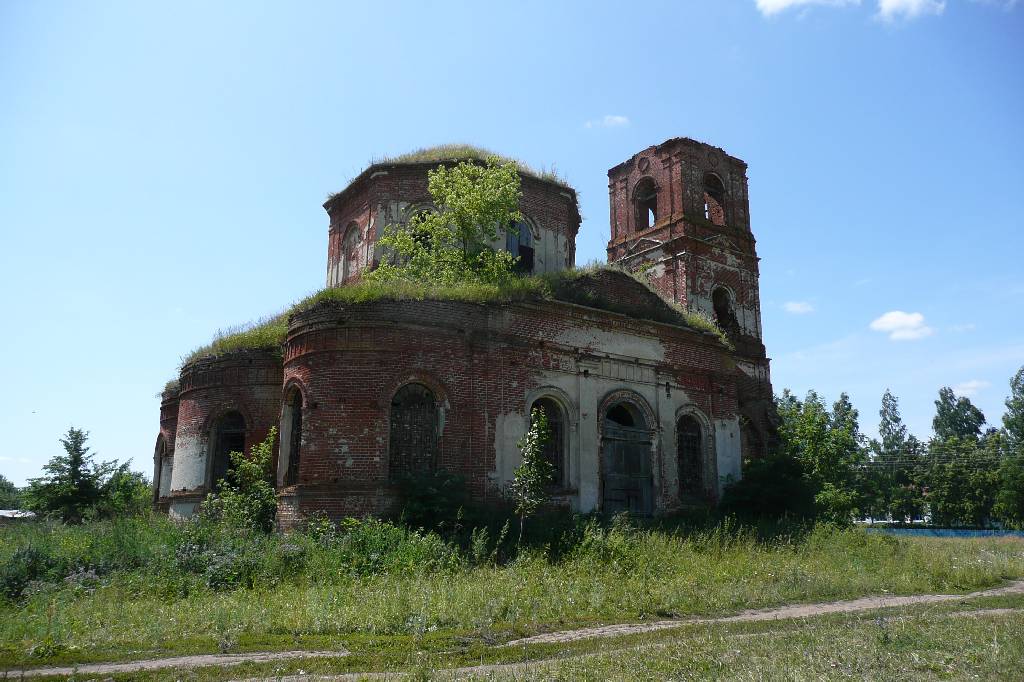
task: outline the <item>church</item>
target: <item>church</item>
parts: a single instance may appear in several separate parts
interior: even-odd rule
[[[575,269],[575,243],[581,220],[575,191],[562,180],[520,167],[522,222],[492,245],[513,252],[524,275],[546,275],[557,281],[553,296],[519,301],[377,300],[355,303],[325,301],[290,314],[279,344],[202,354],[188,360],[162,394],[154,468],[154,503],[175,517],[189,517],[230,467],[228,454],[262,441],[273,426],[279,428],[275,467],[279,527],[289,529],[316,512],[334,518],[387,514],[398,503],[396,479],[443,470],[462,476],[474,498],[483,502],[501,497],[521,459],[517,445],[536,407],[547,413],[553,436],[545,451],[555,470],[551,499],[575,511],[656,515],[716,502],[728,481],[742,477],[743,462],[763,455],[774,441],[776,428],[768,361],[761,331],[758,261],[750,220],[745,163],[718,148],[687,138],[674,138],[644,150],[609,170],[610,230],[606,268]],[[431,209],[427,171],[461,159],[445,147],[374,163],[323,205],[329,218],[326,287],[347,287],[380,262],[382,230]],[[693,322],[698,315],[715,321],[720,331]]]

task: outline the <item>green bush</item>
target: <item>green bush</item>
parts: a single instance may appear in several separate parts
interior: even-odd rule
[[[802,464],[796,458],[784,455],[774,455],[746,462],[742,479],[729,483],[725,488],[719,509],[723,515],[734,515],[746,519],[754,519],[760,517],[776,518],[788,516],[800,518],[813,518],[816,512],[815,490],[808,481]]]

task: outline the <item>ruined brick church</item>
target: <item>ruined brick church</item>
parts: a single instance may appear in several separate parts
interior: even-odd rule
[[[474,498],[485,501],[502,494],[520,460],[517,442],[527,429],[533,407],[546,411],[554,434],[546,452],[555,468],[552,499],[575,510],[665,514],[689,505],[715,503],[728,479],[741,477],[743,461],[763,455],[776,433],[768,362],[761,332],[758,262],[750,221],[745,163],[717,148],[684,137],[645,149],[608,171],[610,204],[609,263],[620,266],[566,278],[564,292],[549,299],[482,304],[449,300],[384,300],[355,304],[325,303],[291,314],[282,347],[244,350],[199,357],[187,362],[162,396],[154,475],[156,506],[180,517],[189,516],[230,466],[228,455],[263,440],[272,426],[279,427],[275,469],[279,524],[286,529],[316,511],[333,517],[386,513],[395,505],[397,477],[442,469],[463,476]],[[401,223],[430,207],[426,173],[439,162],[397,159],[373,164],[323,205],[329,217],[326,286],[346,287],[381,260],[378,238],[386,225]],[[575,191],[561,181],[522,170],[521,223],[493,246],[512,250],[526,273],[555,273],[574,268],[576,236],[581,222]],[[716,319],[729,340],[691,324],[667,301]],[[650,287],[628,273],[642,272]]]

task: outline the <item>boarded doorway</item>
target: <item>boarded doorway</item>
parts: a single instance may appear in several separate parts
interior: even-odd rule
[[[653,512],[653,483],[651,469],[651,434],[645,419],[638,409],[623,401],[612,406],[605,415],[602,431],[602,509],[605,513],[612,514],[626,511],[632,514],[647,516]]]

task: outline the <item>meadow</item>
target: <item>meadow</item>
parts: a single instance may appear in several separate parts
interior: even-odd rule
[[[354,651],[369,648],[400,660],[414,652],[491,645],[534,633],[585,625],[736,612],[743,609],[873,595],[972,591],[1024,576],[1024,542],[998,539],[897,538],[828,526],[755,528],[727,520],[645,526],[620,517],[611,521],[566,515],[541,525],[545,535],[518,549],[500,530],[483,528],[446,536],[375,520],[350,520],[336,525],[321,521],[303,531],[276,536],[242,532],[207,523],[176,524],[156,515],[69,526],[43,523],[0,528],[0,667],[156,657],[176,654],[345,646]]]

